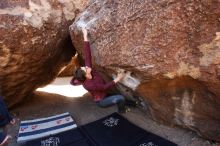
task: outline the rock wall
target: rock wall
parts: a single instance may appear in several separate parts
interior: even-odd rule
[[[69,47],[68,43],[71,43],[68,28],[77,14],[86,6],[86,0],[56,0],[58,1],[51,0],[4,0],[0,2],[0,74],[0,78],[1,92],[9,106],[14,105],[24,98],[31,94],[33,90],[52,81],[57,75],[61,67],[70,61],[75,52],[74,52],[73,48]]]
[[[220,8],[220,1],[207,1],[189,0],[185,1],[163,0],[158,1],[152,0],[91,0],[89,5],[76,19],[70,28],[72,40],[77,50],[81,53],[82,43],[82,37],[79,31],[80,27],[85,27],[90,30],[93,61],[97,68],[104,70],[110,76],[118,70],[123,69],[129,71],[133,77],[142,82],[133,90],[142,97],[148,106],[149,112],[155,120],[167,124],[174,125],[178,125],[189,128],[195,131],[206,138],[218,141],[220,141],[220,76]],[[123,84],[129,83],[130,83],[129,80]]]
[[[80,68],[80,64],[79,60],[78,55],[76,55],[73,57],[72,58],[69,64],[63,67],[59,73],[58,76],[61,77],[73,76],[75,71],[79,66]]]

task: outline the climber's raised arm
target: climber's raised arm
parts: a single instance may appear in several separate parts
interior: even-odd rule
[[[90,68],[92,68],[92,64],[91,51],[90,45],[88,37],[88,33],[87,29],[83,28],[82,30],[84,39],[84,48],[83,53],[85,54],[83,54],[85,58],[85,67]]]

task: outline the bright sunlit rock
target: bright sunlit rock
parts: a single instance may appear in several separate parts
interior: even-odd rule
[[[39,88],[35,91],[41,91],[49,93],[58,94],[68,97],[72,97],[72,98],[76,97],[80,97],[87,93],[87,90],[84,89],[82,85],[76,86],[74,86],[70,85],[70,83],[71,77],[61,77],[63,78],[58,78],[52,83],[42,88]]]

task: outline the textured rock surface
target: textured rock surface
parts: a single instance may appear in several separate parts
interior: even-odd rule
[[[77,68],[80,67],[80,64],[78,59],[77,56],[76,56],[72,57],[72,58],[69,64],[62,68],[63,69],[59,72],[58,76],[62,77],[69,76],[73,76],[74,73]]]
[[[200,82],[187,76],[181,77],[170,80],[171,79],[155,79],[143,84],[139,86],[137,90],[141,97],[145,97],[146,104],[150,106],[149,111],[154,120],[158,120],[162,122],[167,124],[171,123],[184,126],[183,127],[192,129],[198,132],[198,134],[210,139],[219,140],[219,132],[220,126],[219,122],[220,112],[220,100],[216,98],[216,96],[211,92]]]
[[[220,82],[219,77],[220,73],[219,69],[220,61],[220,2],[218,1],[185,1],[163,0],[159,1],[151,0],[123,0],[119,1],[109,0],[93,0],[84,12],[80,14],[71,27],[71,35],[75,46],[79,51],[82,46],[82,37],[78,30],[81,26],[89,29],[91,36],[92,51],[94,58],[93,62],[97,67],[102,69],[109,73],[109,75],[119,69],[124,69],[132,72],[142,83],[138,88],[137,91],[144,99],[149,106],[149,110],[153,118],[158,121],[174,125],[178,125],[189,128],[196,131],[201,135],[207,138],[220,141],[220,115]],[[151,86],[152,91],[147,88]]]
[[[66,62],[70,61],[74,51],[68,45],[71,41],[68,42],[68,26],[72,23],[75,16],[84,6],[86,3],[82,0],[59,0],[55,1],[49,0],[0,0],[0,68],[1,90],[9,106],[16,104],[22,99],[30,94],[35,89],[50,82],[58,73],[60,69]]]

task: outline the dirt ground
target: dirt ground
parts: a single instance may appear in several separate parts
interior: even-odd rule
[[[17,116],[18,120],[17,124],[14,126],[8,125],[8,133],[12,135],[13,137],[12,141],[10,142],[9,146],[19,146],[16,142],[16,136],[18,132],[19,124],[19,120],[26,120],[40,118],[62,113],[65,112],[69,112],[73,116],[75,120],[78,125],[82,125],[96,120],[117,111],[117,108],[114,106],[106,108],[100,108],[95,105],[91,98],[90,94],[86,93],[85,94],[83,90],[84,95],[77,94],[82,90],[77,87],[69,87],[69,82],[70,78],[60,78],[50,85],[54,85],[56,91],[53,91],[57,94],[49,93],[42,91],[36,91],[33,96],[17,107],[10,112],[14,113]],[[132,108],[131,111],[125,114],[121,114],[133,123],[146,130],[160,136],[173,142],[181,146],[220,146],[220,143],[214,143],[210,141],[200,138],[197,134],[191,131],[184,129],[176,127],[170,127],[163,125],[157,123],[152,120],[141,110]],[[65,96],[58,93],[58,89],[65,93]],[[75,93],[76,94],[70,94],[68,98],[67,94],[69,92]],[[68,91],[61,87],[70,88]],[[73,97],[77,95],[79,97]]]

